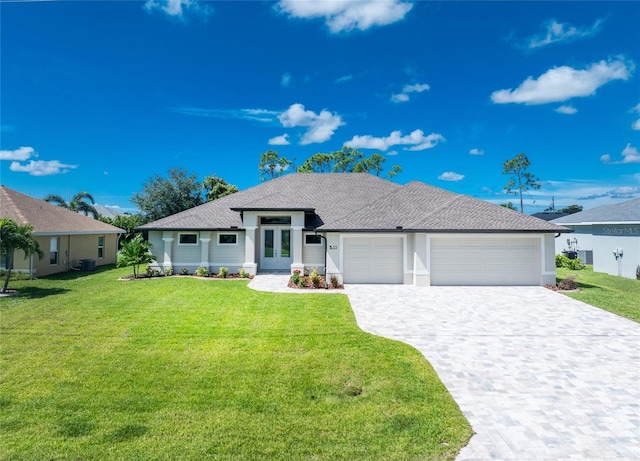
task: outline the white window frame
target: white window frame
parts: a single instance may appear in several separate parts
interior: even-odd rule
[[[103,235],[99,235],[98,238],[98,259],[104,259],[105,238],[105,236]]]
[[[307,246],[321,246],[322,244],[322,238],[318,233],[317,237],[321,239],[320,240],[318,243],[307,243],[307,237],[312,236],[316,237],[316,234],[312,234],[309,233],[305,234],[304,235],[304,245]]]
[[[191,246],[195,246],[199,244],[199,234],[194,232],[182,232],[184,233],[179,233],[178,238],[178,245]],[[186,236],[187,235],[195,235],[197,240],[193,243],[187,242],[182,242],[181,240],[182,236]]]
[[[217,245],[224,246],[237,246],[238,244],[238,233],[236,232],[219,232],[216,239]],[[221,242],[220,239],[222,235],[234,235],[235,237],[235,243],[233,243]]]
[[[50,260],[50,264],[51,266],[55,266],[59,265],[59,241],[60,243],[59,237],[51,237],[50,242],[50,252],[49,256]],[[52,262],[52,257],[55,252],[55,262]]]

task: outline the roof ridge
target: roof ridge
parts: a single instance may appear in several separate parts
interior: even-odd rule
[[[2,185],[3,190],[5,191],[4,195],[8,198],[14,211],[21,219],[25,225],[29,223],[27,218],[22,212],[22,211],[16,204],[13,196],[6,191],[23,195],[31,199],[35,199],[27,194],[23,194],[18,191],[11,189],[7,188],[6,186]]]
[[[454,196],[439,207],[435,208],[430,212],[426,214],[420,219],[416,221],[411,223],[411,225],[405,227],[408,229],[411,229],[419,222],[423,221],[444,209],[444,208],[450,206],[454,202],[466,196],[464,195],[454,195]]]

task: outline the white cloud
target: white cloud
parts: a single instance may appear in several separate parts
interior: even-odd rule
[[[175,112],[187,115],[203,117],[211,117],[227,119],[237,119],[264,122],[271,122],[275,121],[275,117],[280,112],[263,109],[213,109],[190,107],[178,107],[171,109]]]
[[[621,153],[622,157],[622,160],[614,161],[611,160],[611,156],[609,154],[605,154],[600,157],[600,160],[605,164],[621,164],[640,163],[640,153],[637,148],[633,147],[629,142]]]
[[[484,150],[476,148],[472,148],[471,150],[470,148],[469,154],[474,155],[484,155]]]
[[[544,22],[545,29],[544,31],[528,39],[527,44],[528,48],[540,48],[551,44],[570,41],[581,38],[587,38],[593,36],[599,32],[601,24],[605,21],[602,19],[597,19],[593,25],[586,27],[579,28],[567,23],[561,23],[554,19]]]
[[[388,150],[391,146],[402,145],[410,146],[403,149],[413,151],[423,150],[435,147],[440,142],[444,142],[445,138],[441,134],[433,133],[425,136],[423,130],[417,129],[412,132],[408,135],[403,136],[401,131],[393,131],[388,137],[374,137],[369,135],[361,136],[356,135],[351,140],[346,142],[345,145],[355,148],[363,148],[380,150],[384,151]]]
[[[446,181],[458,181],[462,180],[466,176],[453,172],[445,172],[438,176],[438,179]]]
[[[308,127],[299,144],[304,145],[315,143],[321,143],[330,139],[337,128],[345,124],[339,115],[324,109],[317,114],[309,110],[305,110],[304,104],[296,103],[291,105],[288,109],[279,115],[278,117],[283,127],[287,128],[296,127]]]
[[[391,99],[392,102],[405,102],[410,100],[409,93],[420,93],[430,89],[430,86],[427,84],[406,84],[403,88],[401,93],[392,94]]]
[[[337,33],[358,30],[363,31],[375,26],[384,26],[402,20],[413,7],[412,3],[399,0],[354,0],[319,1],[280,0],[275,8],[292,18],[314,19],[323,18],[331,33]]]
[[[353,79],[353,75],[351,74],[347,74],[349,75],[344,75],[340,77],[335,80],[335,83],[341,83],[349,81]]]
[[[37,157],[37,155],[32,147],[24,147],[24,146],[14,150],[0,150],[0,160],[12,160],[23,161],[28,159],[32,157]]]
[[[490,99],[496,104],[515,103],[521,103],[532,105],[564,101],[576,97],[583,97],[593,95],[599,87],[613,80],[627,80],[635,67],[632,61],[626,62],[620,57],[609,61],[602,60],[589,66],[585,69],[579,70],[567,66],[555,67],[547,71],[536,79],[530,76],[516,89],[504,89],[493,92]]]
[[[281,80],[280,83],[282,87],[286,88],[290,86],[292,82],[292,74],[288,72],[286,72],[281,76]]]
[[[577,109],[570,105],[562,105],[555,109],[555,112],[563,114],[571,115],[577,113]]]
[[[632,125],[632,129],[635,130],[640,130],[640,119],[637,119]],[[640,102],[638,105],[634,106],[631,110],[631,112],[635,112],[640,113]]]
[[[11,171],[18,172],[26,172],[33,176],[44,176],[68,173],[70,170],[79,167],[76,165],[64,164],[57,160],[48,161],[38,160],[30,160],[27,164],[23,165],[16,161],[12,162],[9,168]]]
[[[285,133],[285,134],[278,136],[269,139],[268,144],[273,145],[289,145],[290,143],[288,139],[289,135]]]
[[[144,5],[144,9],[150,12],[158,10],[172,18],[184,21],[187,15],[193,15],[205,20],[213,13],[213,9],[210,6],[201,4],[198,0],[147,0]]]

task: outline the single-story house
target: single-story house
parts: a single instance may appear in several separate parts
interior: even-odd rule
[[[640,263],[640,198],[630,200],[615,204],[601,206],[553,220],[552,222],[574,230],[569,243],[564,239],[556,239],[556,253],[562,253],[568,245],[577,246],[578,255],[583,259],[592,257],[593,271],[631,278],[635,278],[637,268]]]
[[[116,260],[118,238],[124,230],[36,198],[21,193],[0,185],[0,217],[12,219],[20,225],[30,224],[33,228],[33,235],[45,255],[40,260],[36,254],[26,259],[21,251],[15,251],[13,262],[13,270],[29,272],[33,275],[42,276],[66,271],[76,268],[92,269],[96,266],[114,264]]]
[[[568,229],[487,202],[434,187],[417,181],[402,185],[365,173],[293,173],[144,225],[139,228],[146,231],[160,270],[171,266],[176,273],[185,269],[192,272],[200,265],[215,273],[225,266],[235,273],[242,268],[251,274],[261,271],[309,271],[315,268],[329,278],[335,276],[343,283],[391,283],[420,285],[541,285],[555,283],[554,238]]]

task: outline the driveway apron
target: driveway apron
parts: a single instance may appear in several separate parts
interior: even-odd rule
[[[348,285],[346,289],[359,325],[367,332],[408,343],[420,351],[431,364],[473,427],[475,434],[459,454],[457,460],[486,460],[490,459],[533,460],[587,459],[600,460],[640,460],[640,324],[628,320],[541,287],[418,287],[398,285]]]

